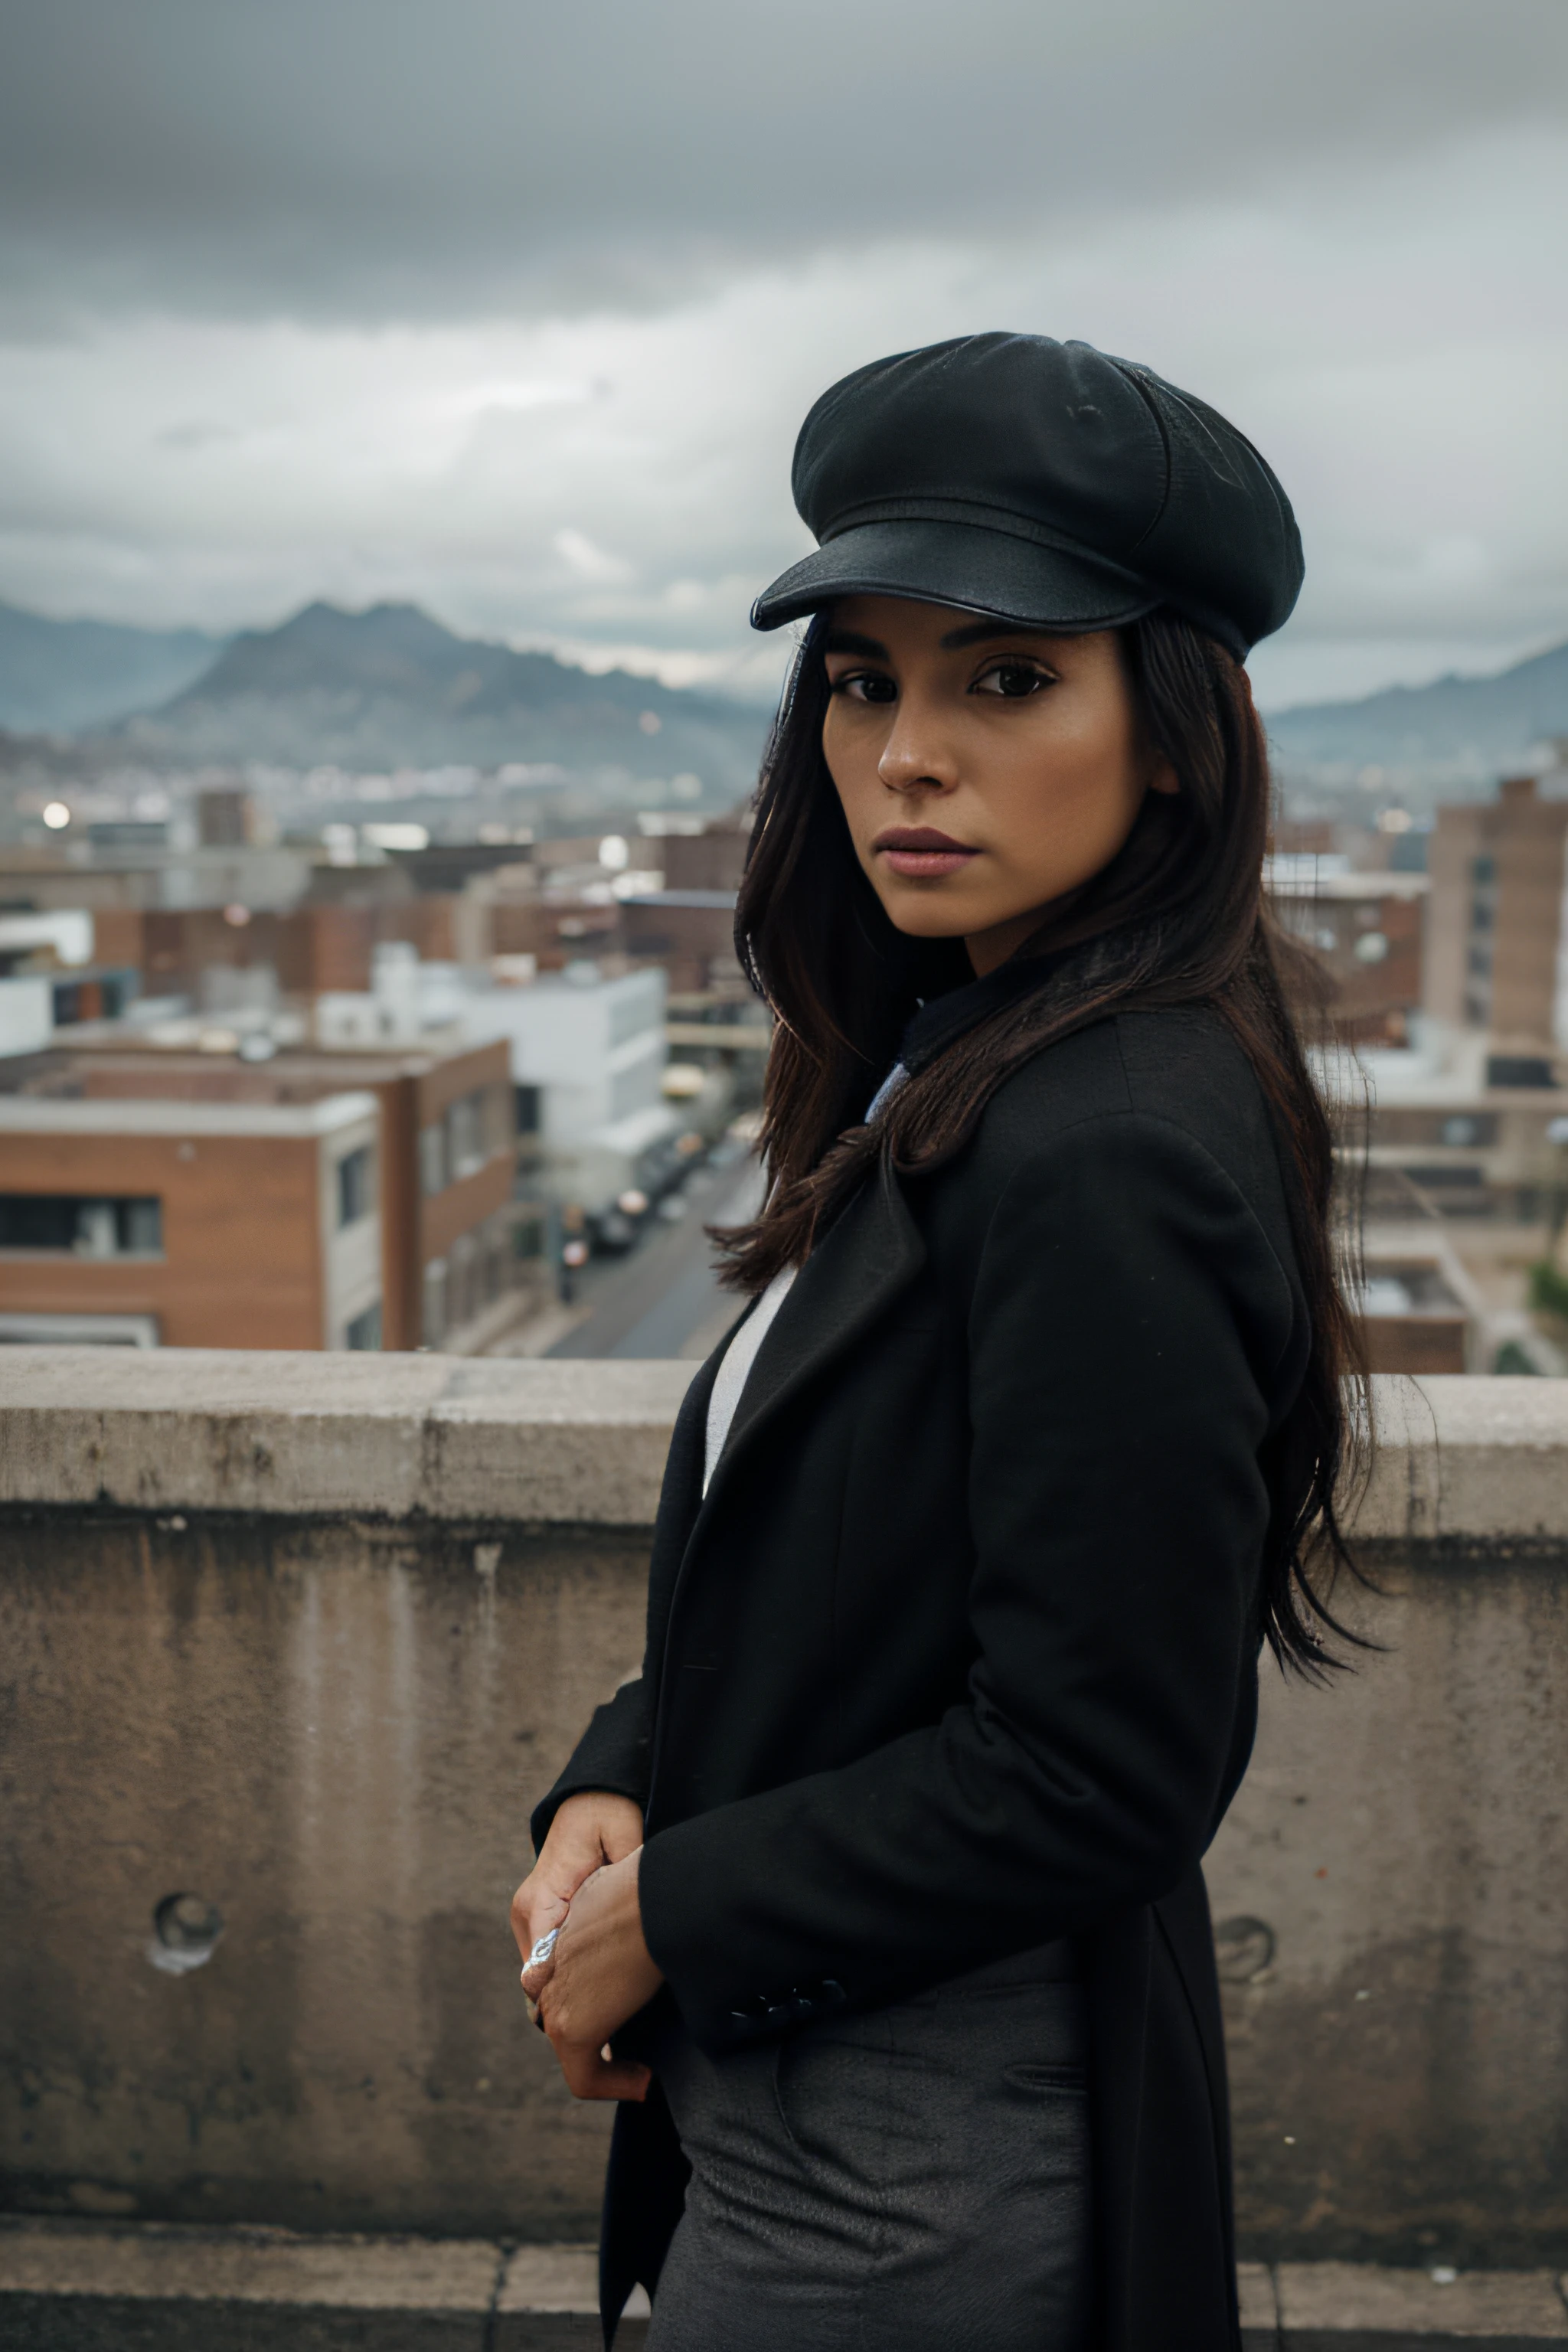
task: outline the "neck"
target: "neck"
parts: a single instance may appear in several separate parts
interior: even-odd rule
[[[965,935],[963,943],[975,976],[984,978],[997,969],[1042,929],[1048,912],[1061,908],[1066,899],[1054,900],[976,933]]]

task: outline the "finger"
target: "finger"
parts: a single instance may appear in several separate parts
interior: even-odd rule
[[[589,2044],[556,2042],[552,2043],[567,2085],[575,2097],[584,2100],[627,2100],[637,2104],[646,2099],[652,2078],[651,2070],[645,2065],[607,2056]]]
[[[513,1931],[524,1958],[539,1937],[563,1921],[570,1906],[586,1881],[605,1866],[605,1852],[596,1840],[592,1845],[584,1842],[565,1854],[552,1855],[548,1852],[515,1892],[510,1909]]]
[[[512,1899],[511,1909],[514,1916],[535,1913],[552,1908],[563,1911],[570,1901],[572,1894],[584,1874],[564,1872],[540,1864],[519,1885]]]
[[[521,1958],[526,1962],[532,1948],[543,1935],[564,1921],[569,1906],[568,1898],[531,1878],[519,1887],[510,1906],[510,1924]]]
[[[558,1956],[558,1938],[561,1931],[560,1927],[552,1927],[542,1936],[525,1956],[521,1974],[527,1990],[538,1996],[553,1976]]]
[[[555,1973],[555,1964],[552,1957],[549,1961],[535,1966],[526,1967],[520,1972],[520,1979],[524,1994],[531,2011],[537,2011]]]

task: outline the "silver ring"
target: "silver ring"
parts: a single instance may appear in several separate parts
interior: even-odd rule
[[[559,1928],[552,1928],[539,1939],[531,1948],[527,1964],[529,1968],[543,1965],[551,1958],[560,1932]]]

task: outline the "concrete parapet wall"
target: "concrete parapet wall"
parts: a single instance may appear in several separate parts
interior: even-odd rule
[[[16,1349],[0,1353],[0,1636],[5,1864],[0,1925],[0,2149],[5,2200],[20,2211],[552,2241],[592,2235],[608,2115],[568,2101],[521,2011],[505,1904],[527,1861],[526,1816],[589,1712],[637,1661],[647,1532],[685,1366]],[[1266,1671],[1258,1757],[1209,1863],[1228,2006],[1244,2247],[1260,2257],[1530,2266],[1568,2254],[1568,1382],[1449,1380],[1378,1387],[1384,1447],[1359,1522],[1383,1593],[1353,1602],[1357,1621],[1388,1646],[1321,1692]],[[158,1939],[153,1911],[177,1894],[222,1911],[222,1937],[203,1966]]]
[[[393,1355],[174,1350],[129,1357],[102,1348],[0,1351],[0,1503],[237,1512],[290,1517],[344,1515],[651,1526],[671,1423],[693,1369],[682,1363],[456,1359],[424,1353]],[[1537,1379],[1388,1378],[1373,1382],[1380,1446],[1357,1526],[1367,1538],[1568,1543],[1568,1384]]]
[[[341,1515],[644,1528],[652,1523],[671,1424],[693,1367],[674,1363],[470,1360],[435,1355],[168,1350],[131,1358],[108,1349],[31,1349],[0,1352],[0,1504],[119,1507],[139,1511],[235,1512],[287,1519]]]

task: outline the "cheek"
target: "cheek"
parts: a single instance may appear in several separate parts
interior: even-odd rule
[[[878,769],[879,746],[870,728],[837,721],[831,712],[823,728],[822,751],[832,782],[853,829],[857,807],[877,793],[879,782]]]
[[[1109,738],[1099,730],[1059,733],[1051,730],[1032,744],[1018,744],[997,780],[994,805],[1004,817],[1010,845],[1021,866],[1051,867],[1063,858],[1104,863],[1121,847],[1135,818],[1143,793],[1127,743],[1119,733]]]

